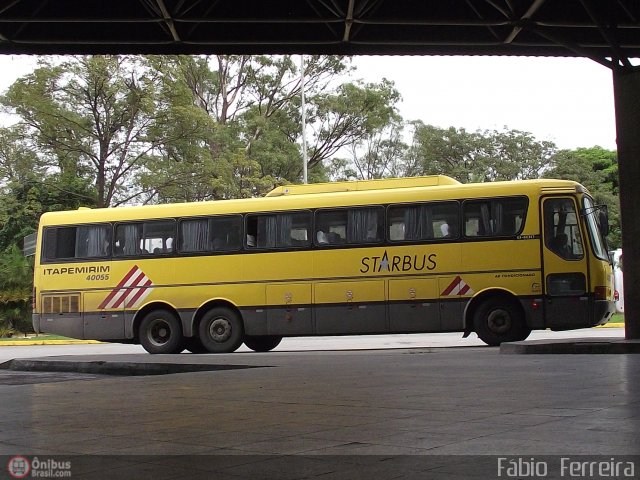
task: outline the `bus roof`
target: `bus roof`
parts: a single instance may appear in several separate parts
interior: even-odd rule
[[[586,189],[574,181],[549,179],[462,184],[447,176],[432,176],[400,179],[376,180],[327,184],[292,185],[275,189],[267,197],[140,206],[126,206],[114,208],[82,209],[72,211],[50,212],[43,214],[39,226],[126,221],[180,217],[261,212],[361,205],[447,200],[499,196],[583,193]],[[287,187],[290,192],[282,192]]]
[[[425,187],[461,184],[456,179],[443,175],[383,179],[364,180],[326,183],[300,184],[286,185],[275,188],[266,195],[267,197],[326,193],[377,190],[404,188]]]

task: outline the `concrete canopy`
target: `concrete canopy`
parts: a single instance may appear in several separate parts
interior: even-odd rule
[[[272,53],[345,54],[496,55],[568,56],[589,57],[601,63],[628,65],[627,57],[640,57],[640,2],[633,0],[360,0],[217,0],[67,0],[63,1],[31,0],[12,0],[0,7],[0,54],[125,54]]]

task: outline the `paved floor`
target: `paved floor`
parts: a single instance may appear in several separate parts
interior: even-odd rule
[[[606,455],[606,460],[624,455],[640,455],[640,355],[501,355],[496,347],[416,348],[386,350],[274,352],[263,354],[153,356],[134,354],[116,356],[123,361],[147,360],[204,363],[241,368],[180,374],[126,377],[81,374],[3,371],[0,375],[0,454],[71,460],[73,478],[253,478],[470,478],[495,478],[498,474],[495,458],[471,455],[542,456]],[[79,357],[96,361],[113,360],[113,356]]]

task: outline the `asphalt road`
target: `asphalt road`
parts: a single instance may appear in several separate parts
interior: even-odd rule
[[[282,352],[311,351],[317,350],[322,351],[388,349],[417,348],[428,347],[477,347],[486,345],[473,334],[469,338],[463,339],[462,333],[450,333],[345,336],[339,337],[307,337],[285,338],[282,342],[274,351]],[[4,346],[0,346],[0,362],[18,358],[24,358],[67,355],[94,355],[117,354],[147,354],[140,345],[113,344],[77,344],[73,345]],[[543,331],[532,332],[528,340],[575,338],[624,338],[624,328],[593,328],[561,332]],[[247,354],[252,352],[243,345],[237,352]]]
[[[640,355],[501,355],[498,348],[485,346],[476,338],[462,339],[459,333],[285,339],[274,353],[256,354],[245,351],[228,355],[181,355],[149,356],[139,346],[98,344],[51,346],[0,347],[0,359],[69,355],[54,361],[106,363],[115,362],[194,364],[211,365],[211,370],[168,375],[129,376],[66,372],[4,370],[0,375],[0,453],[7,466],[11,456],[68,461],[74,479],[151,478],[158,480],[181,480],[207,478],[242,480],[342,479],[470,479],[498,478],[498,456],[549,462],[549,478],[561,478],[558,465],[560,455],[606,462],[625,460],[640,453],[640,389],[637,381]],[[534,333],[530,339],[623,338],[623,328]]]

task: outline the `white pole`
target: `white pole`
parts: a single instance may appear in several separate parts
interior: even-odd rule
[[[308,156],[306,140],[306,120],[305,97],[305,78],[304,59],[304,55],[301,55],[300,61],[301,63],[301,113],[302,133],[303,167],[303,183],[306,184],[308,183],[307,167],[308,161]]]

